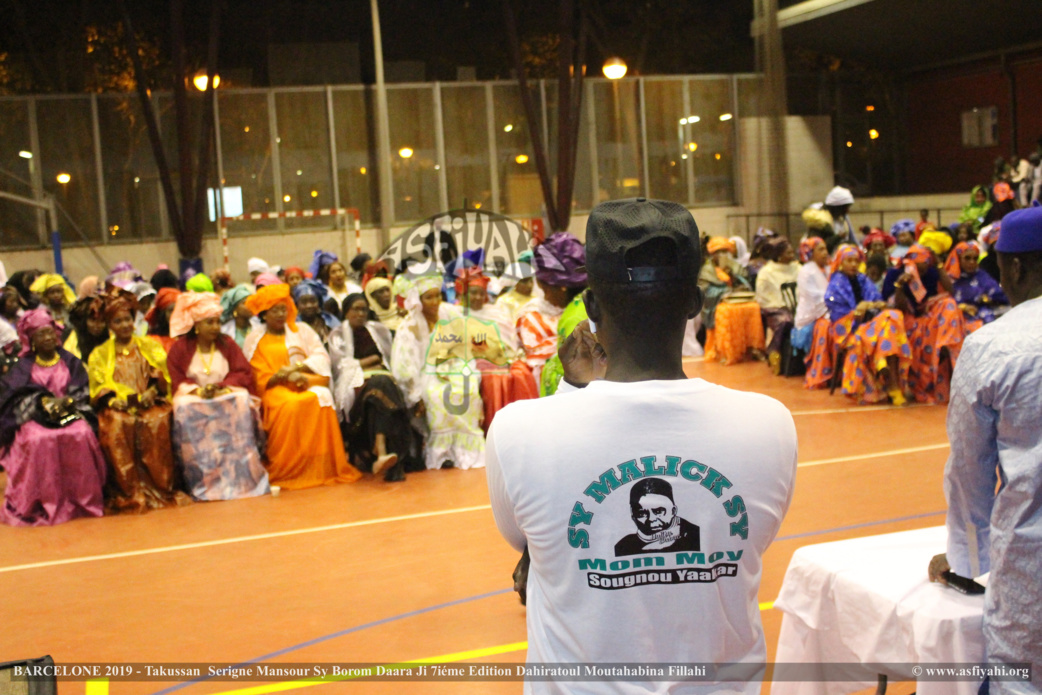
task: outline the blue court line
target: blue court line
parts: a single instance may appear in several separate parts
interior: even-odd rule
[[[946,514],[946,510],[909,516],[852,525],[823,530],[808,532],[775,538],[775,542],[801,538],[856,529],[878,525],[905,521],[925,518],[939,515]]]
[[[323,636],[236,664],[233,668],[260,662],[359,631],[441,609],[450,607],[495,596],[513,591],[513,587],[464,598],[415,610],[346,629]],[[165,695],[187,687],[194,684],[210,680],[213,676],[205,676],[184,682],[156,692],[152,695]]]
[[[236,667],[263,661],[349,634],[370,628],[433,611],[514,591],[509,588],[447,602],[389,617],[343,630],[320,637],[236,664]],[[796,534],[775,538],[776,542],[863,528],[878,525],[918,519],[945,514],[945,510],[903,517]],[[175,685],[157,692],[152,695],[166,695],[194,684],[208,681],[212,676],[206,676]]]

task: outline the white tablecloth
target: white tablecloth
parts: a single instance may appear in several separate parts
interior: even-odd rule
[[[969,596],[927,580],[927,565],[933,556],[946,550],[946,530],[944,526],[802,547],[793,556],[774,607],[784,612],[776,659],[776,663],[908,664],[907,672],[884,673],[890,677],[912,677],[910,665],[938,663],[984,663],[982,628],[983,595]],[[839,695],[875,686],[878,672],[857,666],[849,671],[850,682],[773,682],[771,695]],[[919,681],[917,695],[975,695],[980,684],[972,681],[951,682]]]

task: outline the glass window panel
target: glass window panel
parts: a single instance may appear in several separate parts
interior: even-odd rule
[[[764,87],[764,79],[759,76],[738,76],[737,84],[738,118],[750,118],[762,116],[762,94]]]
[[[325,91],[294,91],[275,93],[279,141],[279,152],[284,210],[288,212],[332,208],[334,204],[333,186],[331,176],[328,119]],[[285,228],[290,229],[311,228],[332,229],[336,223],[333,217],[285,219]]]
[[[177,198],[181,200],[181,182],[179,158],[179,138],[177,130],[177,123],[173,97],[169,92],[155,95],[153,103],[158,115],[161,140],[163,144],[166,158],[171,171],[172,184]],[[192,89],[187,92],[187,118],[190,135],[189,150],[192,169],[192,179],[190,188],[194,189],[196,178],[199,146],[198,138],[202,128],[204,107],[204,95],[196,90]],[[210,222],[208,211],[204,218],[204,236],[215,236],[217,232],[216,222]],[[211,159],[206,188],[212,188],[216,179],[216,159]],[[209,156],[216,157],[212,139]]]
[[[81,234],[91,241],[100,241],[101,237],[95,162],[94,156],[91,107],[89,98],[63,97],[56,99],[38,99],[37,104],[37,118],[39,138],[41,148],[40,161],[44,189],[55,196],[60,208],[66,210],[67,217],[59,212],[59,226],[66,242],[77,243],[82,240]],[[68,174],[68,183],[58,183],[58,174]],[[69,217],[80,231],[69,230]]]
[[[694,114],[685,114],[683,106],[683,80],[654,80],[646,79],[644,83],[647,132],[649,196],[683,203],[687,203],[687,174],[686,159],[690,152],[692,143],[684,126],[680,124],[680,119]]]
[[[734,201],[733,171],[734,165],[734,122],[730,78],[718,79],[694,79],[688,81],[691,110],[701,118],[696,124],[687,123],[688,140],[697,144],[697,149],[689,154],[693,163],[695,196],[692,202],[697,205],[718,203],[729,204]]]
[[[410,87],[406,88],[388,88],[387,92],[390,131],[392,180],[395,221],[400,224],[412,223],[439,212],[440,202],[434,128],[432,87]]]
[[[361,89],[333,90],[334,123],[337,151],[338,181],[341,205],[358,209],[362,224],[375,225],[379,223],[379,182],[376,164],[377,156],[370,138],[366,93]]]
[[[101,139],[109,240],[113,242],[120,242],[161,237],[163,228],[162,216],[165,212],[162,187],[140,102],[136,94],[116,97],[98,97],[99,130]]]
[[[27,198],[35,198],[31,183],[33,167],[38,165],[38,153],[31,153],[27,99],[0,100],[0,189]],[[33,207],[0,198],[0,247],[40,246],[38,214]],[[22,151],[33,154],[33,158],[27,159],[18,155]],[[18,269],[8,268],[8,274]]]
[[[497,158],[496,173],[499,178],[500,212],[505,215],[520,216],[531,216],[538,215],[543,206],[543,196],[536,165],[530,130],[522,103],[519,86],[515,83],[493,85],[493,94]],[[538,117],[542,119],[539,92],[537,83],[531,88]],[[541,121],[535,127],[542,128]]]
[[[489,169],[488,134],[485,90],[484,86],[453,87],[444,85],[441,90],[448,199],[450,209],[462,208],[465,200],[470,206],[490,210],[492,206],[491,183],[491,173]]]
[[[592,207],[591,161],[589,147],[589,132],[586,111],[587,105],[583,104],[577,116],[579,123],[576,145],[576,158],[572,200],[572,214],[581,211],[589,211]],[[558,160],[558,142],[559,92],[557,80],[546,80],[546,105],[549,130],[549,140],[548,149],[551,162],[550,168],[554,181],[556,195],[556,176]]]
[[[272,166],[271,142],[266,93],[235,93],[218,91],[219,114],[224,181],[224,187],[241,187],[244,214],[276,211]],[[233,222],[229,227],[229,233],[257,230],[271,230],[276,227],[275,221],[265,220]]]
[[[593,88],[593,108],[595,113],[596,125],[598,192],[598,201],[640,196],[643,189],[642,162],[640,139],[640,117],[639,84],[638,80],[617,80],[608,82],[595,82]]]

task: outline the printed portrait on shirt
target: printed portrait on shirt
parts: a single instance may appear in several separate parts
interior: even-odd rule
[[[637,531],[624,537],[614,545],[615,556],[623,556],[671,551],[700,551],[699,527],[680,516],[675,503],[671,484],[660,477],[643,478],[630,489],[630,502],[631,516]]]

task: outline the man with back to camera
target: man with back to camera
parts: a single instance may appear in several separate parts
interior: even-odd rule
[[[498,413],[489,433],[486,454],[491,502],[498,528],[518,552],[527,544],[531,557],[527,588],[528,666],[550,663],[649,664],[764,664],[766,651],[757,600],[763,553],[774,538],[790,502],[796,470],[797,443],[792,417],[780,403],[766,396],[730,390],[684,375],[681,353],[686,321],[700,311],[703,298],[696,281],[701,262],[699,231],[689,212],[679,204],[640,198],[602,203],[591,212],[587,227],[586,268],[590,283],[584,299],[596,337],[584,321],[560,349],[566,382],[556,396],[514,403]],[[716,677],[729,683],[722,689],[707,682],[679,682],[669,674],[601,682],[526,681],[525,693],[759,692],[756,666]],[[636,503],[653,502],[650,509],[670,523],[649,531],[648,544],[662,545],[630,555],[616,554],[616,543],[632,534],[638,511],[630,505],[637,485]],[[680,514],[698,530],[698,549],[672,547],[672,533],[681,538]]]
[[[996,247],[1002,285],[1014,308],[992,323],[967,336],[953,378],[946,426],[952,449],[945,468],[944,486],[948,504],[948,542],[946,555],[935,556],[929,567],[930,580],[948,584],[942,573],[949,569],[959,576],[975,578],[990,570],[985,596],[983,630],[987,662],[1001,664],[1032,663],[1032,682],[991,680],[981,692],[1039,694],[1042,681],[1042,547],[1042,208],[1036,206],[1011,213],[1004,218]]]

